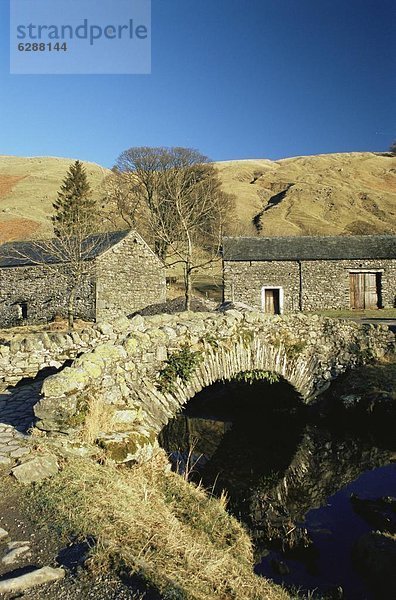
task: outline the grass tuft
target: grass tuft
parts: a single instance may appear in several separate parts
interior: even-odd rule
[[[71,460],[57,476],[33,488],[30,497],[30,505],[40,518],[53,524],[61,535],[93,536],[97,541],[90,560],[91,568],[99,571],[116,570],[139,575],[160,591],[164,598],[190,600],[266,600],[282,600],[290,597],[286,592],[253,573],[253,555],[250,539],[240,524],[225,511],[225,503],[207,495],[205,491],[166,469],[167,463],[164,455],[160,454],[156,459],[142,465],[131,467],[117,467],[80,460]]]

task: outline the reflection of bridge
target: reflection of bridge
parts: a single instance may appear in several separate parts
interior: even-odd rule
[[[290,548],[304,540],[302,528],[296,523],[302,522],[307,511],[324,505],[328,498],[367,470],[387,464],[391,461],[392,451],[375,447],[372,440],[365,442],[349,432],[343,433],[306,425],[296,414],[287,416],[269,411],[260,411],[260,392],[251,388],[252,397],[246,399],[253,408],[250,417],[237,415],[233,423],[196,417],[182,412],[162,430],[160,437],[161,444],[172,456],[172,461],[180,469],[188,468],[207,489],[213,489],[218,493],[226,490],[232,508],[242,515],[257,540],[266,542],[270,540]],[[198,396],[194,401],[195,410],[203,408],[202,397]],[[219,397],[214,391],[212,402],[218,405]],[[234,392],[236,396],[242,392],[236,385]]]
[[[307,404],[327,387],[330,381],[349,368],[394,349],[394,336],[387,328],[362,325],[349,321],[342,321],[312,316],[295,315],[273,317],[254,312],[243,313],[231,310],[224,314],[212,313],[183,313],[176,315],[159,315],[143,319],[139,316],[133,319],[123,341],[98,345],[94,350],[81,356],[61,372],[46,379],[43,385],[43,399],[34,409],[42,429],[74,433],[77,424],[88,411],[91,397],[112,413],[112,434],[106,431],[99,434],[100,443],[108,448],[119,459],[128,459],[139,454],[142,448],[149,449],[156,441],[156,436],[166,422],[197,392],[219,380],[231,380],[239,374],[254,372],[256,377],[265,377],[269,372],[277,374],[291,384]]]
[[[308,510],[322,506],[335,493],[361,475],[364,471],[388,464],[391,460],[392,452],[375,446],[370,442],[365,442],[348,434],[342,436],[308,426],[287,469],[275,484],[271,485],[260,482],[253,490],[250,498],[247,519],[256,539],[266,540],[270,538],[282,542],[285,548],[293,546],[301,541],[301,528],[295,523],[301,521]]]

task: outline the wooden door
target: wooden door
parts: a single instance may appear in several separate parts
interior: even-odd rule
[[[364,297],[365,309],[373,309],[378,308],[378,299],[377,284],[377,280],[376,273],[365,273],[365,280]]]
[[[265,312],[271,314],[280,314],[280,310],[279,291],[278,289],[265,289]]]
[[[364,309],[364,273],[350,273],[350,305],[352,309]]]
[[[350,273],[350,304],[352,309],[372,309],[378,307],[378,300],[377,277],[377,273]]]

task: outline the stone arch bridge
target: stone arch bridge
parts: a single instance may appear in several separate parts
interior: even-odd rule
[[[395,337],[386,327],[359,324],[352,321],[300,315],[270,316],[257,312],[241,312],[230,310],[225,313],[184,313],[146,317],[136,316],[130,321],[124,320],[122,334],[118,333],[111,341],[97,344],[93,350],[80,356],[68,367],[44,380],[41,399],[35,407],[38,428],[46,431],[59,432],[73,437],[83,425],[94,404],[96,412],[106,416],[96,435],[96,441],[116,460],[142,459],[151,453],[161,429],[197,392],[219,380],[231,380],[241,373],[255,372],[255,377],[264,378],[269,372],[280,376],[292,385],[305,403],[311,403],[340,374],[351,368],[395,350]],[[111,338],[111,325],[107,324],[107,337]]]

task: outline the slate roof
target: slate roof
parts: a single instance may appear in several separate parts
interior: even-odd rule
[[[315,236],[261,237],[224,237],[223,242],[223,257],[225,261],[276,261],[299,260],[332,260],[355,259],[396,259],[396,235],[363,235],[361,236],[327,236],[323,237]]]
[[[42,264],[53,264],[67,262],[67,251],[62,250],[62,246],[55,237],[53,240],[42,240],[22,242],[11,242],[0,245],[0,268],[7,267],[24,266]],[[107,250],[118,243],[128,235],[129,230],[111,232],[91,235],[84,239],[82,245],[83,253],[85,250],[84,260],[90,260],[95,258],[102,254]]]

